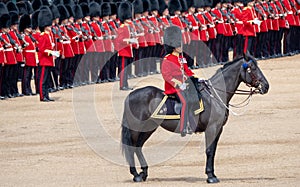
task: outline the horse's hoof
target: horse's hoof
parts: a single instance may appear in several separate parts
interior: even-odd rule
[[[141,172],[140,171],[139,176],[142,177],[143,181],[146,181],[148,175],[143,172]]]
[[[143,179],[142,178],[139,174],[137,177],[136,175],[133,179],[134,182],[142,182]]]
[[[220,182],[218,178],[216,177],[211,177],[207,179],[207,183],[216,183]]]

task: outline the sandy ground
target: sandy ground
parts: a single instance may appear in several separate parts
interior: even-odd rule
[[[205,157],[203,144],[203,134],[189,136],[186,146],[181,147],[176,154],[165,153],[164,158],[150,166],[148,180],[141,184],[134,184],[127,167],[123,165],[119,144],[120,134],[120,119],[124,97],[130,92],[121,92],[117,90],[118,83],[106,83],[108,84],[93,85],[54,93],[50,94],[56,101],[52,103],[41,103],[37,96],[18,98],[0,101],[0,169],[0,186],[142,186],[193,186],[206,185],[205,164]],[[263,61],[258,62],[270,84],[270,90],[268,94],[254,96],[248,108],[236,111],[245,114],[241,116],[231,116],[222,134],[217,152],[215,165],[216,173],[221,181],[217,186],[300,186],[300,100],[300,55]],[[161,144],[172,137],[181,142],[181,136],[171,134],[161,129],[156,132],[145,146],[159,149]],[[107,139],[101,136],[92,140],[86,137],[84,131],[89,128],[88,122],[85,127],[81,121],[88,120],[94,114],[102,124],[103,129],[98,128],[98,132],[91,128],[94,134],[104,134],[109,135]],[[130,84],[139,87],[147,85],[154,85],[162,87],[162,79],[160,74],[146,78],[130,80]],[[90,91],[93,98],[91,107],[95,114],[80,110],[87,104],[84,98]],[[233,98],[233,102],[242,101],[244,97],[238,96]],[[206,69],[205,72],[209,74],[215,70]],[[99,147],[92,143],[100,141]],[[164,154],[164,149],[156,151]],[[197,70],[197,74],[203,73]]]

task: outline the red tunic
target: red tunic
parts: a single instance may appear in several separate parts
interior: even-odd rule
[[[149,16],[148,19],[149,19],[149,23],[153,24],[155,27],[155,32],[153,33],[155,40],[155,41],[157,44],[161,44],[162,43],[161,39],[160,34],[159,24],[156,17],[154,16]]]
[[[262,4],[256,3],[256,5],[255,5],[259,11],[260,12],[257,12],[258,19],[261,21],[262,21],[260,25],[260,32],[268,32],[267,18],[267,14],[266,13],[261,5]]]
[[[24,46],[23,53],[25,60],[25,65],[28,66],[34,67],[37,66],[37,55],[35,43],[32,40],[28,35],[25,35],[25,40],[29,45],[25,47]]]
[[[255,17],[254,18],[253,9],[249,7],[244,7],[243,11],[242,12],[242,20],[244,25],[243,30],[243,35],[246,36],[256,36],[256,31],[254,26],[251,21],[253,21]]]
[[[86,36],[91,38],[88,38],[88,39],[84,41],[85,48],[87,52],[95,52],[96,48],[95,50],[95,46],[94,43],[91,37],[92,35],[90,28],[91,27],[87,24],[89,23],[84,22],[83,21],[82,26],[84,29],[86,33],[83,34]]]
[[[105,38],[103,41],[104,47],[106,52],[112,52],[114,51],[113,47],[114,49],[112,41],[110,38]],[[102,21],[102,26],[103,26],[105,31],[102,32],[102,35],[105,36],[105,35],[107,36],[111,36],[112,34],[112,33],[109,27],[108,22]]]
[[[197,13],[196,16],[198,18],[200,25],[199,23],[200,27],[200,40],[203,41],[208,41],[209,37],[206,26],[206,22],[205,19],[201,13]],[[205,26],[205,28],[201,27],[204,26]]]
[[[118,32],[118,37],[116,39],[116,48],[118,51],[118,56],[129,57],[133,57],[132,44],[128,44],[128,43],[122,40],[127,39],[131,38],[130,37],[130,29],[128,24],[123,24],[119,27]]]
[[[145,19],[147,18],[143,16],[140,20],[144,28],[146,41],[147,41],[147,45],[150,46],[154,46],[156,45],[155,38],[154,34],[149,32],[150,28],[149,30],[150,25],[147,19]]]
[[[190,22],[193,28],[192,27],[192,32],[190,34],[192,42],[193,41],[199,41],[200,39],[199,24],[195,18],[195,15],[194,15],[190,13],[186,15],[186,19]]]
[[[66,58],[70,58],[74,57],[74,53],[71,45],[71,40],[72,40],[71,36],[67,35],[69,34],[68,31],[65,26],[62,26],[60,27],[63,33],[62,35],[70,39],[65,40],[61,43],[63,43],[63,49],[62,56],[64,56]]]
[[[273,18],[272,21],[273,30],[278,31],[279,31],[279,19],[277,16],[274,20]],[[270,6],[272,7],[273,11],[274,14],[277,15],[279,14],[274,2],[270,2]]]
[[[145,36],[145,34],[144,28],[141,23],[140,20],[137,19],[135,20],[136,28],[137,29],[139,34],[140,34],[144,33],[144,36],[139,36],[138,38],[139,46],[142,47],[146,47],[148,46]]]
[[[222,11],[224,15],[222,15],[224,22],[225,20],[225,24],[226,32],[223,34],[226,36],[233,36],[233,32],[232,27],[230,21],[231,23],[231,19],[229,15],[228,18],[226,15],[228,15],[227,12],[227,10],[222,8]]]
[[[184,82],[189,77],[194,75],[194,73],[188,68],[187,63],[184,57],[173,54],[170,54],[166,55],[162,63],[162,75],[165,81],[165,94],[174,94],[177,92],[175,87],[178,86]],[[183,81],[183,77],[181,67],[181,60],[182,58],[185,77]]]
[[[223,36],[226,32],[226,30],[223,18],[221,13],[219,9],[215,8],[214,8],[210,11],[217,17],[213,18],[215,19],[217,34],[222,34]]]
[[[79,41],[75,43],[77,43],[77,48],[76,46],[77,50],[73,52],[76,54],[78,54],[82,55],[86,53],[86,50],[83,37],[84,35],[84,34],[79,23],[75,23],[74,25],[73,23],[73,26],[76,30],[81,32],[81,35],[79,35]]]
[[[4,44],[1,40],[0,43],[0,64],[6,63],[5,55],[4,53],[4,49],[3,46]],[[0,33],[0,37],[2,37],[2,33]]]
[[[6,64],[11,65],[17,64],[17,62],[15,56],[14,50],[12,44],[11,46],[6,48],[7,49],[4,49],[5,58],[6,60]],[[7,34],[2,34],[2,38],[8,43],[10,43]]]
[[[231,11],[231,12],[235,17],[238,21],[239,22],[235,22],[236,29],[237,33],[238,34],[242,35],[243,33],[243,22],[241,21],[242,17],[242,11],[240,7],[234,7]]]
[[[275,2],[278,8],[280,9],[279,14],[279,27],[282,28],[288,28],[289,26],[287,21],[284,15],[284,13],[285,13],[283,8],[282,5],[279,0],[275,0]]]
[[[208,24],[207,30],[209,35],[209,39],[215,39],[217,35],[217,31],[215,27],[214,20],[213,22],[213,17],[211,15],[208,11],[205,11],[203,12],[205,16],[206,16],[208,20],[207,21],[207,26]]]
[[[170,26],[170,23],[167,17],[165,16],[161,16],[160,19],[161,19],[161,23],[160,27],[162,28],[160,32],[161,41],[163,41],[163,39],[162,39],[164,35],[164,29],[165,29]]]
[[[93,38],[102,37],[103,37],[102,34],[100,27],[97,23],[97,22],[94,21],[90,23],[90,28],[91,26],[90,30],[91,28]],[[104,43],[103,45],[103,40],[102,39],[98,39],[94,40],[94,42],[95,47],[96,51],[97,52],[105,52]]]
[[[54,44],[52,41],[50,33],[46,32],[44,32],[40,34],[38,46],[39,50],[38,52],[39,64],[41,66],[54,66],[54,57],[50,55],[48,51],[52,51],[54,48]]]
[[[292,9],[291,5],[289,0],[282,0],[283,6],[284,4],[286,11],[287,9],[287,13],[286,20],[288,21],[289,25],[294,26],[296,26],[296,23],[293,10]]]
[[[14,41],[15,41],[17,45],[21,47],[21,43],[18,38],[16,32],[17,31],[11,30],[10,30],[9,34]],[[14,47],[14,52],[16,59],[17,62],[23,62],[24,60],[24,58],[22,52],[17,52],[17,51]]]

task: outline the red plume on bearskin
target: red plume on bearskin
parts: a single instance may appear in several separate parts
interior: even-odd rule
[[[124,2],[120,3],[119,7],[118,8],[118,17],[121,23],[122,21],[122,23],[127,19],[132,19],[132,7],[131,3],[130,3],[126,1],[127,2]]]
[[[19,26],[19,32],[25,32],[23,31],[27,28],[32,28],[32,22],[30,16],[27,14],[25,14],[21,16]]]

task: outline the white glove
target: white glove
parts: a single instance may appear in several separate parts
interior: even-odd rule
[[[254,24],[259,25],[261,24],[261,21],[256,18],[253,20],[253,22]]]
[[[182,83],[179,88],[181,89],[179,90],[183,90],[181,91],[186,90],[186,85],[187,87],[186,83]]]
[[[51,55],[57,57],[59,57],[60,56],[60,52],[58,51],[51,51]]]
[[[131,43],[136,43],[137,45],[138,41],[136,38],[130,38],[129,41]]]

